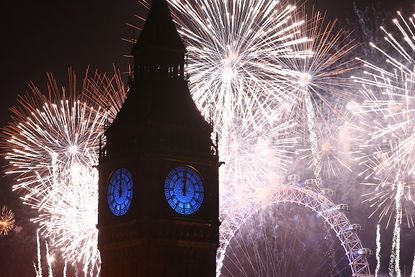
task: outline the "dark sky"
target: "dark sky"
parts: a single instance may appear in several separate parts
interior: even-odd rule
[[[43,0],[37,1],[29,0],[4,1],[0,10],[0,59],[1,63],[0,86],[0,127],[4,127],[9,119],[9,107],[16,104],[15,100],[17,95],[26,91],[28,80],[33,81],[41,86],[45,84],[46,72],[52,72],[60,80],[65,80],[68,66],[73,66],[80,76],[88,66],[111,72],[113,62],[123,70],[127,68],[128,60],[122,56],[129,53],[131,45],[122,41],[121,37],[131,37],[132,33],[131,29],[124,24],[128,22],[136,22],[133,15],[138,13],[138,3],[133,0]],[[4,276],[20,276],[14,274],[19,272],[25,276],[27,272],[32,272],[32,255],[27,253],[34,249],[19,249],[27,245],[26,240],[33,241],[31,233],[27,231],[27,236],[18,237],[19,243],[13,238],[0,238],[0,275]],[[309,4],[314,3],[317,8],[321,10],[327,9],[329,18],[339,17],[343,22],[347,17],[349,22],[354,20],[352,0],[310,0]],[[0,177],[0,205],[5,204],[16,210],[17,224],[27,226],[28,209],[22,208],[16,194],[10,192],[10,180],[2,177],[3,172]],[[412,1],[386,0],[357,0],[359,6],[363,7],[375,2],[379,4],[379,9],[393,11],[400,9],[407,11],[411,6]],[[21,263],[13,263],[17,257],[22,254]],[[6,275],[1,272],[6,267]],[[23,268],[28,268],[26,272]]]

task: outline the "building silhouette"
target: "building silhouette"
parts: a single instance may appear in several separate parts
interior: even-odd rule
[[[99,207],[98,226],[99,234],[98,247],[100,251],[102,263],[101,276],[215,276],[215,271],[219,232],[219,195],[217,139],[214,144],[211,139],[212,126],[205,121],[192,100],[185,75],[185,47],[174,25],[166,0],[153,0],[146,22],[137,42],[133,47],[134,69],[127,98],[115,120],[106,130],[100,151],[99,172]]]

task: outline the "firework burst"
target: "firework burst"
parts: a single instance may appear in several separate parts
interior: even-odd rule
[[[312,55],[299,59],[288,59],[284,66],[291,77],[284,100],[288,108],[285,112],[298,123],[299,130],[303,137],[304,144],[310,151],[302,151],[302,158],[308,160],[317,181],[316,185],[320,187],[323,175],[331,176],[336,174],[344,168],[350,170],[350,166],[340,148],[332,142],[336,139],[336,133],[341,131],[340,125],[334,127],[329,124],[341,120],[343,116],[341,110],[342,102],[348,99],[346,88],[350,87],[347,83],[347,73],[353,69],[354,63],[346,58],[356,46],[350,38],[350,34],[341,30],[336,30],[336,22],[326,22],[325,15],[319,12],[313,12],[310,19],[305,16],[305,24],[301,27],[310,39],[307,43],[295,45],[298,51],[312,50]],[[327,137],[327,130],[332,137]]]
[[[91,81],[87,74],[79,88],[75,73],[69,70],[69,85],[60,87],[49,73],[48,78],[48,92],[46,97],[34,84],[30,84],[31,94],[19,98],[20,107],[12,109],[12,120],[3,133],[7,139],[1,147],[8,152],[4,155],[9,163],[7,174],[15,175],[17,183],[12,187],[23,194],[22,199],[24,203],[37,210],[38,214],[32,221],[38,223],[40,234],[50,240],[51,246],[61,251],[63,258],[75,264],[80,263],[83,267],[85,274],[92,275],[99,272],[100,262],[99,253],[97,249],[97,205],[98,198],[97,171],[94,167],[98,162],[98,150],[101,135],[107,121],[108,111],[85,100],[84,94],[88,93],[94,88],[93,84],[104,84],[103,79],[96,79],[98,75]]]
[[[296,7],[277,1],[266,1],[262,0],[246,1],[222,1],[200,0],[194,1],[180,0],[170,1],[175,19],[186,42],[189,56],[188,72],[190,76],[190,85],[193,98],[204,116],[212,121],[217,129],[225,134],[238,116],[246,120],[254,122],[258,115],[257,111],[262,110],[266,112],[260,115],[278,114],[280,94],[285,88],[286,77],[287,73],[281,65],[283,59],[301,57],[311,54],[306,50],[295,50],[294,46],[308,41],[307,37],[302,37],[297,27],[303,24],[302,20],[294,21],[293,16]]]
[[[340,111],[341,107],[338,109],[334,106],[336,113],[328,112],[326,110],[326,116],[318,118],[318,122],[315,129],[316,133],[317,143],[315,147],[317,152],[317,157],[320,162],[320,170],[321,178],[325,180],[330,180],[330,178],[341,176],[347,172],[352,172],[353,161],[349,153],[350,151],[350,142],[343,139],[348,136],[348,129],[346,125],[346,116]],[[298,150],[299,159],[305,161],[305,166],[313,170],[315,163],[313,153],[313,149],[310,147],[311,143],[311,139],[306,132],[302,134],[303,141],[302,145]],[[316,106],[317,114],[324,114],[317,110],[320,108]]]
[[[363,183],[371,187],[370,192],[364,195],[366,200],[374,210],[372,215],[377,214],[380,220],[386,218],[389,226],[394,211],[396,195],[401,190],[403,200],[402,207],[406,215],[406,223],[410,226],[414,225],[412,214],[415,202],[414,198],[415,180],[415,165],[414,161],[415,153],[415,89],[415,80],[414,61],[411,56],[414,52],[413,47],[414,17],[411,17],[407,22],[398,11],[398,19],[393,20],[396,30],[394,34],[382,29],[385,34],[385,38],[391,48],[387,52],[373,43],[369,44],[384,57],[385,61],[384,65],[376,65],[364,60],[359,60],[363,63],[365,70],[361,77],[354,77],[354,81],[362,85],[361,92],[362,100],[358,103],[352,103],[349,108],[356,117],[350,125],[354,130],[356,146],[354,153],[361,166],[361,175],[364,179]]]
[[[395,276],[401,276],[400,263],[400,237],[402,220],[405,213],[407,226],[414,226],[413,213],[414,208],[415,170],[414,158],[415,154],[415,94],[415,78],[414,41],[414,15],[407,20],[398,12],[398,18],[392,20],[396,28],[393,32],[388,32],[385,28],[381,28],[385,35],[386,43],[385,50],[370,42],[371,47],[378,51],[385,62],[374,64],[368,61],[359,59],[363,64],[365,69],[362,76],[354,77],[354,81],[362,85],[360,103],[351,105],[350,109],[355,116],[355,120],[351,124],[356,133],[355,141],[357,146],[354,152],[361,167],[360,175],[363,179],[362,183],[368,185],[372,188],[369,193],[364,195],[365,199],[373,209],[372,217],[375,214],[379,216],[379,221],[385,218],[387,219],[387,226],[391,225],[394,214],[392,245],[389,267],[389,274]]]
[[[226,213],[226,209],[235,205],[240,205],[245,201],[258,201],[261,197],[261,192],[263,188],[282,183],[286,171],[290,165],[290,162],[295,154],[295,147],[298,143],[298,139],[292,136],[293,128],[292,122],[276,122],[271,125],[265,117],[260,121],[253,122],[241,120],[240,124],[235,124],[222,138],[220,142],[219,152],[225,163],[220,169],[220,174],[222,213]]]
[[[14,229],[15,225],[15,217],[13,211],[5,206],[2,206],[1,210],[0,211],[0,236],[4,236],[8,235],[8,233]]]

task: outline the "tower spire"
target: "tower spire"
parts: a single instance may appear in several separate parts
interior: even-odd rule
[[[102,261],[101,277],[153,276],[157,277],[172,276],[189,276],[214,277],[216,272],[216,254],[219,242],[219,201],[218,156],[211,139],[212,126],[207,123],[194,103],[184,76],[184,60],[185,48],[172,19],[166,0],[153,0],[143,31],[133,49],[134,63],[134,76],[130,84],[127,98],[115,119],[105,132],[105,146],[101,146],[99,165],[99,189],[98,244]]]
[[[136,44],[134,45],[132,53],[134,58],[134,73],[135,79],[162,77],[165,78],[180,78],[184,79],[184,63],[185,47],[177,31],[174,23],[166,0],[153,0],[147,18],[140,36]]]
[[[116,140],[124,141],[129,137],[137,137],[134,139],[145,144],[145,149],[160,148],[159,145],[148,146],[156,141],[162,141],[165,148],[172,149],[169,145],[182,143],[184,148],[200,149],[201,153],[211,147],[210,133],[213,129],[205,120],[193,101],[184,74],[185,53],[186,49],[176,29],[166,0],[153,0],[143,29],[132,51],[134,58],[134,75],[126,101],[111,126],[107,129],[106,134],[109,140],[118,136],[121,133],[125,134]],[[180,143],[176,141],[181,136],[174,136],[168,129],[180,130],[183,134],[190,130],[194,131],[180,139]],[[123,148],[128,143],[122,143]],[[144,138],[148,138],[147,143]]]

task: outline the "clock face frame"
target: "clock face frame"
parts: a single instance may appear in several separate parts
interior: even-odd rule
[[[204,184],[198,172],[194,169],[188,166],[178,166],[169,172],[165,180],[164,187],[164,191],[166,199],[169,205],[175,212],[184,215],[194,214],[202,205],[204,198]]]
[[[119,168],[112,174],[108,185],[107,196],[108,206],[113,215],[118,216],[122,216],[126,214],[131,205],[132,201],[133,193],[133,188],[134,184],[131,172],[125,168]]]

